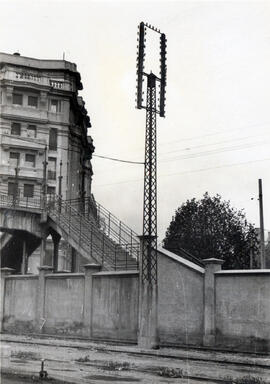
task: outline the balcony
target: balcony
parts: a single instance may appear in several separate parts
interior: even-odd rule
[[[15,148],[28,149],[39,151],[44,151],[44,147],[46,144],[46,140],[42,139],[38,139],[40,142],[44,141],[44,144],[37,143],[37,139],[36,138],[32,139],[28,137],[24,140],[24,136],[18,136],[6,134],[2,134],[2,138],[1,143],[4,150],[8,150],[11,147]]]

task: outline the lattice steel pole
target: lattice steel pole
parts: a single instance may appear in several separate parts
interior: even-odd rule
[[[156,115],[165,116],[165,97],[166,75],[166,40],[165,35],[152,26],[140,22],[139,29],[139,39],[137,65],[137,109],[146,108],[146,114],[145,155],[144,178],[144,197],[143,220],[143,234],[141,238],[140,269],[140,291],[139,314],[139,328],[138,343],[141,347],[148,348],[157,348],[159,343],[157,315],[158,299],[157,253],[157,167],[156,122]],[[160,78],[153,73],[145,73],[144,68],[144,51],[146,39],[145,38],[147,27],[160,34]],[[146,104],[143,103],[143,81],[145,77],[147,80],[147,92]],[[156,83],[160,82],[159,95],[160,102],[157,109],[156,94]]]
[[[144,199],[143,222],[142,253],[142,279],[152,284],[157,283],[157,175],[156,140],[156,78],[154,74],[149,74],[147,81],[147,94],[146,117],[145,153],[144,184]]]

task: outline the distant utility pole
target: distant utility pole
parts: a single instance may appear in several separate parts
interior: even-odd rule
[[[157,173],[156,169],[157,159],[156,132],[156,114],[165,117],[165,97],[166,75],[166,35],[150,25],[141,22],[139,26],[138,39],[137,74],[137,109],[146,108],[145,160],[144,169],[144,189],[143,234],[141,238],[140,282],[140,306],[139,337],[139,346],[147,348],[154,348],[158,346],[157,307],[158,292],[157,285]],[[154,72],[146,73],[144,69],[146,33],[150,30],[155,32],[159,35],[160,45],[160,73],[158,77]],[[145,77],[146,79],[146,100],[143,99],[143,83]],[[158,93],[159,99],[159,103],[156,102],[156,84],[159,83]]]
[[[47,157],[47,146],[46,144],[44,151],[43,171],[43,190],[42,192],[43,196],[43,200],[44,208],[46,207],[47,189],[47,164],[48,166]]]
[[[60,162],[60,170],[58,180],[59,178],[58,193],[60,200],[62,197],[62,178],[63,180],[62,171],[62,159]]]
[[[259,202],[260,222],[260,249],[261,269],[265,269],[265,249],[264,230],[264,225],[263,206],[263,200],[262,183],[262,179],[260,179],[258,180],[259,190]]]
[[[17,159],[17,163],[15,169],[15,181],[14,185],[13,202],[14,207],[17,203],[17,199],[19,198],[19,179],[18,175],[19,171],[19,156]]]

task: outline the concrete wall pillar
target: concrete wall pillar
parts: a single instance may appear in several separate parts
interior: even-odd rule
[[[1,268],[0,270],[1,276],[0,274],[1,279],[0,284],[1,284],[1,288],[0,299],[1,299],[0,304],[0,332],[4,331],[3,330],[3,322],[4,312],[5,294],[5,278],[14,272],[15,270],[11,268],[7,268],[7,267],[5,268]]]
[[[143,236],[140,236],[140,266],[139,289],[139,320],[138,343],[139,347],[144,348],[150,349],[154,349],[158,348],[159,343],[158,326],[158,283],[152,282],[152,285],[147,281],[143,281],[142,276],[142,264]]]
[[[203,346],[215,346],[215,331],[216,333],[215,324],[215,272],[221,270],[221,266],[224,261],[219,259],[213,258],[205,259],[203,261],[205,265],[204,288],[204,329]]]
[[[85,266],[84,264],[85,271],[85,275],[84,296],[84,336],[91,337],[92,335],[92,307],[93,297],[92,293],[93,283],[93,279],[92,275],[95,273],[99,272],[101,269],[101,265],[97,264],[86,264]]]
[[[45,325],[46,319],[44,318],[45,310],[45,296],[46,292],[45,291],[46,287],[46,283],[45,279],[46,275],[52,273],[53,271],[53,267],[49,266],[43,266],[39,267],[39,272],[38,293],[38,302],[37,309],[36,326],[36,330],[38,333],[42,333],[43,327]]]

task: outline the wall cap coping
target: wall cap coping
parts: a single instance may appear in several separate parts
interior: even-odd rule
[[[205,265],[212,264],[222,265],[224,262],[224,260],[215,258],[206,258],[208,259],[203,259],[202,261]]]
[[[64,279],[84,277],[86,275],[83,273],[54,273],[52,274],[46,274],[45,278],[48,279],[48,278],[53,279],[61,278]]]
[[[139,273],[139,271],[135,270],[127,270],[123,271],[102,271],[94,274],[91,276],[108,276],[125,275],[138,275]]]
[[[91,263],[83,265],[84,268],[87,269],[100,269],[101,267],[101,265],[99,264],[94,263]]]
[[[39,275],[31,274],[24,274],[26,275],[16,274],[18,275],[12,274],[14,275],[10,275],[6,276],[6,278],[11,279],[25,279],[23,280],[32,279],[37,279],[38,281]]]
[[[52,271],[54,268],[51,266],[43,265],[45,266],[42,266],[38,267],[39,272],[40,271],[44,271],[42,270],[47,271]]]
[[[267,275],[268,273],[270,276],[270,269],[251,269],[247,270],[223,270],[215,272],[215,274],[220,275],[237,275],[258,274],[263,274]]]
[[[172,252],[167,250],[164,248],[160,246],[158,247],[157,248],[158,252],[163,254],[164,255],[185,266],[202,274],[206,273],[205,272],[205,269],[194,263]]]
[[[1,273],[8,273],[6,272],[11,273],[15,271],[15,269],[7,267],[4,267],[0,269]]]

